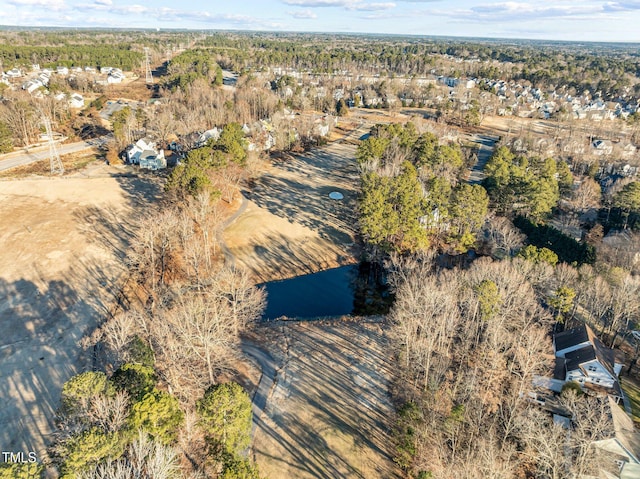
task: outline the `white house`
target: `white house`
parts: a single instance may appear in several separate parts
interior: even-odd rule
[[[144,168],[154,170],[166,168],[167,165],[163,149],[157,150],[155,143],[145,141],[144,139],[140,139],[134,144],[129,146],[124,153],[124,158],[126,162],[133,164],[139,164],[141,168]]]
[[[124,78],[124,74],[122,72],[115,69],[112,69],[109,73],[107,77],[107,83],[111,84],[120,83],[121,83]]]
[[[35,80],[30,80],[22,84],[22,89],[27,91],[28,93],[32,93],[39,88],[43,86],[43,83],[38,79],[33,79]]]
[[[43,85],[47,86],[49,83],[50,78],[49,75],[43,72],[42,72],[38,75],[38,79],[42,82]]]
[[[613,143],[609,140],[605,140],[597,139],[592,142],[592,146],[594,150],[594,154],[599,156],[606,155],[610,155],[613,150]]]
[[[19,78],[23,75],[22,74],[21,70],[17,68],[13,68],[13,69],[7,71],[6,74],[9,78]]]
[[[69,70],[67,67],[63,66],[57,66],[56,69],[56,73],[63,76],[67,76],[69,74]]]
[[[612,398],[608,398],[608,407],[613,427],[613,433],[604,438],[593,442],[593,446],[603,452],[610,461],[614,461],[618,468],[617,474],[611,472],[611,468],[608,472],[601,471],[604,473],[602,477],[610,477],[622,479],[634,479],[640,477],[640,433],[636,432],[633,421],[615,402]]]
[[[196,144],[199,147],[203,146],[207,143],[209,139],[218,140],[222,131],[215,127],[211,129],[204,132],[200,135]]]
[[[148,149],[150,150],[144,150],[140,155],[139,164],[141,169],[148,169],[152,170],[165,169],[167,166],[166,158],[165,158],[163,149],[159,151]]]
[[[617,378],[623,366],[623,361],[616,358],[613,350],[605,347],[603,343],[597,338],[589,326],[584,325],[556,334],[553,340],[556,365],[553,378],[566,381],[576,381],[582,386],[599,386],[617,392],[619,388]]]
[[[100,73],[105,75],[110,73],[111,72],[113,68],[111,67],[101,67],[100,69]]]
[[[83,96],[78,93],[75,93],[70,96],[69,103],[69,105],[73,108],[83,108],[84,106],[84,100]]]

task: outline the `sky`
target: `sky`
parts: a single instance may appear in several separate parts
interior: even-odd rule
[[[473,0],[189,0],[133,0],[0,0],[0,24],[19,26],[159,28],[326,32],[398,34],[589,41],[640,42],[640,0],[605,1],[601,0],[533,0],[511,1]]]

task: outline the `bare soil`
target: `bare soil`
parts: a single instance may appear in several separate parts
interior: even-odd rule
[[[392,459],[390,428],[393,418],[393,409],[388,391],[393,365],[382,324],[345,321],[287,322],[263,327],[258,333],[269,337],[271,341],[270,351],[277,362],[276,383],[264,413],[260,419],[253,443],[253,454],[262,474],[271,479],[352,478],[381,479],[401,477]]]
[[[45,457],[45,447],[54,428],[54,414],[58,404],[61,387],[72,375],[92,367],[92,355],[81,351],[78,343],[85,334],[90,333],[107,313],[119,288],[119,278],[125,274],[123,259],[131,242],[140,205],[153,201],[160,191],[158,177],[142,175],[131,169],[108,167],[98,161],[78,172],[64,177],[33,177],[0,181],[0,322],[3,332],[0,343],[0,443],[3,451],[35,451],[41,459]]]

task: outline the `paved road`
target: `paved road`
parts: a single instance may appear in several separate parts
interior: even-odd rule
[[[242,201],[241,205],[237,211],[223,223],[222,228],[218,230],[217,236],[217,240],[220,245],[224,255],[224,260],[225,264],[233,268],[235,267],[235,258],[229,249],[224,240],[224,230],[236,221],[238,217],[244,213],[248,205],[248,201],[246,197],[240,192]]]
[[[471,170],[470,176],[468,182],[471,184],[480,184],[485,177],[484,169],[494,150],[495,145],[499,138],[497,137],[485,135],[479,135],[475,138],[474,142],[480,145],[477,157],[477,161]]]
[[[24,152],[15,152],[4,155],[0,155],[0,171],[2,171],[44,160],[49,161],[49,150],[48,146],[43,146],[34,148]],[[63,145],[57,144],[58,153],[62,156],[68,154],[80,152],[94,147],[95,146],[85,141],[79,141],[79,142],[64,144]]]
[[[258,363],[262,371],[260,381],[253,398],[253,414],[252,437],[255,437],[256,429],[262,417],[268,399],[274,386],[276,373],[275,368],[275,362],[270,353],[258,345],[245,340],[241,343],[241,348],[244,354],[255,359]]]

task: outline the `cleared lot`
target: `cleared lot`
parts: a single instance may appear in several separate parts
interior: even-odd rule
[[[91,354],[82,354],[77,342],[101,320],[112,303],[119,286],[118,278],[125,272],[122,261],[134,232],[135,205],[153,198],[160,191],[156,181],[134,175],[122,174],[126,170],[110,169],[95,162],[80,173],[64,178],[43,178],[0,181],[0,321],[3,333],[0,340],[0,443],[3,451],[36,451],[42,459],[47,441],[53,429],[54,412],[57,407],[61,386],[71,375],[91,367]]]
[[[393,363],[390,358],[382,325],[376,323],[330,322],[284,322],[277,326],[267,326],[257,332],[271,339],[270,351],[276,360],[276,383],[263,414],[259,420],[252,451],[262,473],[271,479],[352,478],[382,479],[401,477],[392,460],[389,428],[393,415],[393,408],[388,395],[388,389]]]
[[[319,148],[301,155],[287,156],[272,163],[249,192],[245,193],[250,201],[246,210],[224,233],[224,239],[237,264],[250,270],[259,282],[281,279],[314,272],[355,262],[357,252],[355,244],[356,224],[355,211],[359,179],[355,158],[355,146],[346,144],[334,143],[326,147]],[[333,200],[328,195],[334,191],[339,192],[345,197],[341,200]]]

